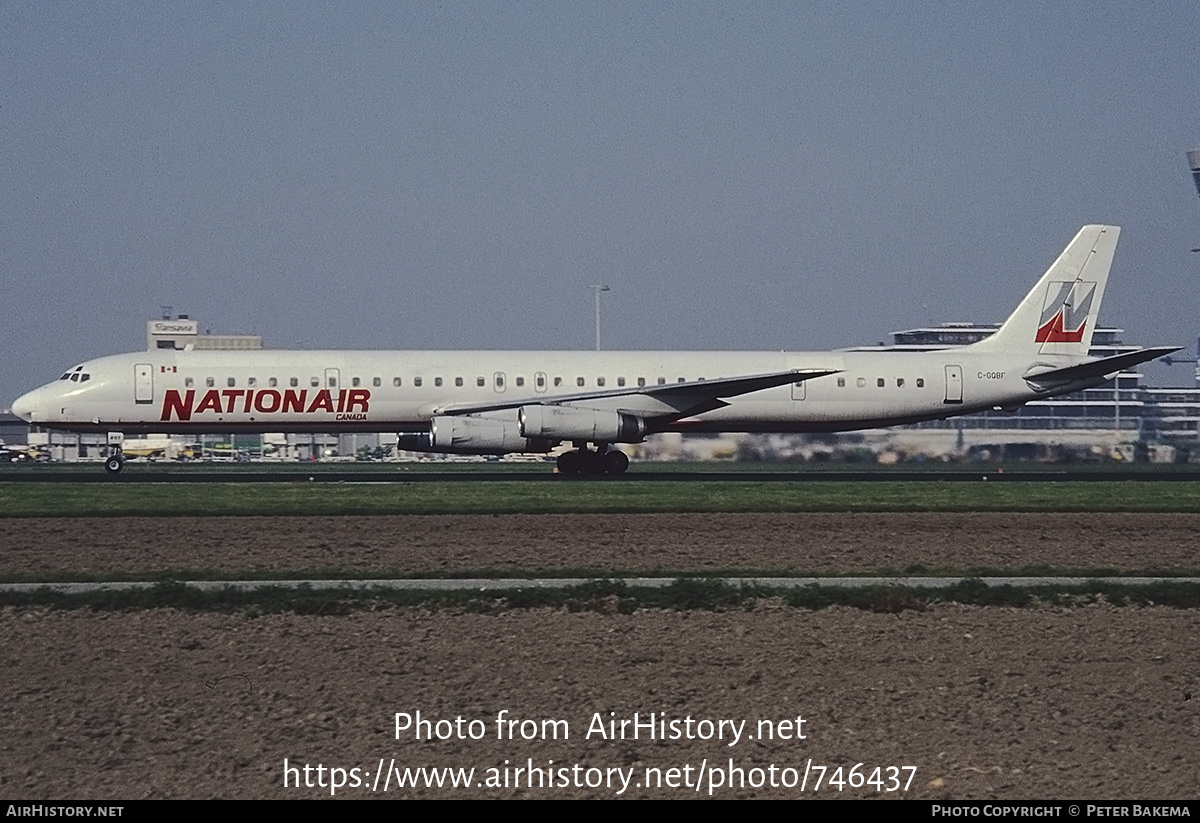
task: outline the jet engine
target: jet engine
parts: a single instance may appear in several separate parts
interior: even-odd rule
[[[466,416],[439,416],[432,418],[430,431],[426,433],[401,433],[398,437],[398,449],[411,451],[468,454],[504,454],[512,452],[526,452],[547,453],[557,444],[543,439],[523,436],[516,421]]]
[[[552,440],[586,441],[600,443],[633,443],[642,441],[646,433],[646,425],[643,419],[633,415],[617,412],[559,406],[532,405],[521,407],[518,414],[521,434],[528,438],[544,438]]]

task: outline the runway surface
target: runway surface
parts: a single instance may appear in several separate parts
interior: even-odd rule
[[[1117,481],[1200,482],[1200,471],[987,471],[805,471],[787,472],[765,471],[641,471],[618,476],[570,476],[557,474],[548,469],[533,471],[270,471],[240,470],[218,471],[126,471],[116,476],[107,475],[99,465],[83,470],[53,471],[0,471],[0,482],[39,483],[363,483],[504,482],[731,482],[748,483],[849,482],[1109,482]]]

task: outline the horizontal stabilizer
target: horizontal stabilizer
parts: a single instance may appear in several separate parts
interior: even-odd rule
[[[1114,374],[1141,363],[1178,351],[1182,347],[1154,347],[1098,359],[1067,367],[1057,368],[1050,368],[1025,374],[1023,378],[1037,389],[1044,390],[1059,385],[1103,377]]]

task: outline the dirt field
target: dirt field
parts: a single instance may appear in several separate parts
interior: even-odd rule
[[[118,518],[99,520],[61,518],[0,520],[0,572],[193,569],[244,570],[337,568],[389,572],[573,568],[700,571],[712,568],[745,568],[793,572],[902,570],[910,564],[961,570],[976,566],[1017,568],[1037,564],[1061,568],[1170,569],[1200,567],[1200,514],[913,514],[859,513],[855,514],[708,514],[451,516],[176,518]]]
[[[915,770],[909,797],[1196,799],[1200,790],[1200,664],[1195,651],[1200,613],[1160,608],[1009,609],[947,606],[892,615],[841,609],[806,612],[763,603],[754,611],[610,614],[539,610],[489,615],[403,610],[338,617],[197,615],[164,610],[128,614],[0,610],[0,794],[1,798],[329,797],[330,766],[346,770],[338,797],[585,797],[634,796],[694,797],[709,794],[720,797],[796,797],[808,763],[870,778],[876,765],[884,788]],[[628,569],[746,567],[794,570],[1030,565],[1194,569],[1197,517],[1153,515],[650,515],[631,517],[177,519],[97,521],[13,520],[0,522],[0,569],[45,571],[103,569],[340,567],[384,570],[587,567]],[[464,719],[463,735],[483,730],[483,739],[416,741],[409,730],[396,735],[394,714],[419,712],[430,721]],[[470,788],[396,788],[394,767],[475,768]],[[634,719],[678,720],[680,739],[632,739],[603,739],[591,723]],[[497,715],[510,720],[567,720],[553,739],[497,739]],[[527,789],[529,761],[553,787]],[[382,758],[391,782],[371,791]],[[841,792],[842,796],[874,796],[871,783]],[[284,788],[286,757],[292,784],[309,779],[313,787]],[[710,720],[724,739],[698,739],[708,728]],[[818,773],[809,768],[807,797]]]

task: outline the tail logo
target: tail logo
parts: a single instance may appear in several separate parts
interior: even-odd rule
[[[1082,343],[1096,287],[1096,282],[1074,281],[1056,281],[1048,284],[1046,296],[1035,341],[1039,343]]]

